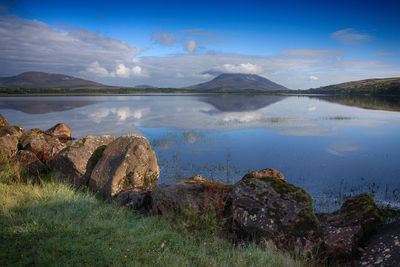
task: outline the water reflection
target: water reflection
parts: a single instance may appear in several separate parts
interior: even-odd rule
[[[344,105],[358,107],[366,109],[379,110],[396,111],[400,111],[400,97],[384,97],[362,96],[327,96],[321,97],[313,96],[311,97],[315,98],[330,102],[337,103]]]
[[[210,104],[218,110],[222,112],[235,112],[254,111],[263,108],[287,98],[284,96],[256,95],[220,95],[218,96],[210,96],[200,97],[199,100],[203,101]]]
[[[8,98],[2,99],[4,100],[0,100],[0,109],[8,109],[17,110],[29,114],[44,114],[54,112],[60,112],[69,110],[90,105],[95,104],[95,101],[72,101],[64,100],[60,101],[56,100],[57,101],[41,100],[39,99],[35,101],[29,100],[28,101],[24,100]]]
[[[160,182],[166,183],[191,176],[198,173],[208,178],[229,182],[234,182],[240,179],[247,171],[273,167],[283,172],[288,181],[304,188],[323,203],[327,196],[340,192],[349,193],[368,188],[374,182],[380,189],[388,187],[390,192],[400,192],[400,166],[398,162],[400,155],[400,113],[386,110],[372,110],[341,104],[346,103],[358,103],[362,97],[356,101],[321,98],[300,97],[220,95],[197,96],[160,95],[152,96],[58,97],[47,98],[43,97],[0,98],[0,112],[13,124],[22,126],[26,129],[38,127],[46,129],[62,121],[72,128],[74,137],[78,138],[88,135],[112,134],[116,136],[131,133],[143,135],[149,139],[156,152],[161,170]],[[374,101],[374,107],[380,107],[382,102]],[[400,109],[391,102],[391,110]],[[370,100],[360,106],[370,106]],[[384,102],[383,108],[387,109],[388,103]],[[384,193],[381,198],[389,199]],[[356,190],[360,184],[366,185]]]

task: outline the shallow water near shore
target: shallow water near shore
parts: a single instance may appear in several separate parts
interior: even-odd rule
[[[22,126],[26,129],[37,128],[47,129],[60,121],[70,126],[76,138],[92,135],[112,134],[116,136],[127,134],[138,134],[148,138],[156,152],[161,170],[160,183],[170,183],[198,174],[206,178],[231,183],[238,181],[246,172],[270,167],[281,171],[289,182],[306,189],[314,198],[316,209],[320,211],[329,211],[336,208],[347,196],[362,192],[372,192],[378,201],[400,207],[400,102],[392,99],[352,98],[321,98],[300,96],[194,95],[169,95],[92,96],[0,97],[0,111],[8,120],[10,124]]]

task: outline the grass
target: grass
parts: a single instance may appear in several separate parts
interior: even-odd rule
[[[40,179],[24,179],[17,173],[21,170],[13,164],[0,164],[0,266],[23,266],[27,265],[46,266],[301,266],[301,262],[293,260],[288,254],[274,250],[272,246],[257,245],[253,243],[246,245],[233,245],[226,239],[205,231],[195,230],[189,231],[179,218],[139,215],[125,208],[118,207],[114,202],[105,202],[88,191],[77,191],[69,185],[52,181],[49,177]]]

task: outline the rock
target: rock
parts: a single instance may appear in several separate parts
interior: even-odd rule
[[[24,131],[24,128],[19,126],[0,126],[0,136],[10,135],[13,136],[17,136],[15,137],[20,138],[22,135]]]
[[[18,139],[16,136],[12,136],[12,135],[7,134],[3,136],[0,136],[0,160],[5,157],[6,158],[11,158],[16,155],[16,154],[18,150]]]
[[[313,212],[311,197],[305,190],[288,183],[281,173],[273,169],[265,169],[258,172],[252,172],[247,174],[238,182],[233,186],[232,201],[232,205],[233,223],[239,236],[256,240],[257,241],[262,239],[273,240],[277,246],[292,250],[293,249],[306,253],[311,253],[319,248],[321,241],[321,235],[319,222]]]
[[[109,144],[104,151],[103,155],[93,170],[89,182],[89,187],[100,195],[105,198],[109,198],[122,191],[136,189],[151,190],[157,182],[159,175],[159,169],[156,156],[147,139],[143,137],[131,135],[126,135],[118,138]]]
[[[7,125],[5,126],[0,126],[0,157],[4,157],[9,158],[15,156],[18,150],[18,138],[22,135],[23,131],[23,128],[18,126],[11,126]]]
[[[357,248],[370,237],[370,236],[377,228],[379,224],[383,223],[382,213],[375,203],[371,195],[369,194],[361,194],[344,202],[339,210],[330,214],[326,214],[322,219],[324,235],[324,242],[326,249],[325,253],[326,257],[337,258],[349,258],[357,253]]]
[[[39,160],[33,152],[26,150],[21,150],[17,152],[16,157],[16,158],[22,167],[26,169],[30,173],[34,175],[39,175],[45,168],[44,164]]]
[[[0,115],[0,126],[8,126],[8,122],[6,118],[1,114]]]
[[[63,137],[70,138],[72,133],[72,131],[70,127],[63,123],[59,123],[45,131],[48,134],[52,136],[59,137]]]
[[[214,208],[220,217],[230,217],[230,197],[232,190],[232,185],[226,185],[220,182],[210,181],[205,179],[199,175],[197,175],[191,178],[175,184],[161,185],[157,185],[152,192],[152,209],[154,213],[163,214],[174,212],[179,213],[185,210],[189,211],[194,214],[204,213]]]
[[[47,134],[42,130],[36,128],[25,132],[21,137],[19,142],[22,149],[32,151],[37,157],[40,160],[44,163],[49,163],[62,149],[66,147],[66,145],[60,142],[58,138]]]
[[[151,210],[152,204],[152,200],[151,191],[136,189],[134,190],[124,191],[117,194],[115,198],[116,201],[118,205],[127,207],[143,214],[147,213]]]
[[[90,175],[101,156],[106,146],[114,140],[114,136],[108,135],[101,136],[88,136],[80,139],[71,146],[64,149],[59,153],[57,155],[51,163],[54,175],[59,179],[63,181],[67,181],[77,186],[87,186]]]

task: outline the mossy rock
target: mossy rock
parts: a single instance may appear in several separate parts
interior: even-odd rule
[[[242,235],[247,235],[253,239],[258,240],[265,238],[274,240],[278,246],[283,246],[289,249],[297,249],[303,251],[308,249],[306,243],[309,244],[314,242],[318,246],[320,239],[321,230],[319,221],[313,212],[312,199],[308,193],[303,189],[287,182],[283,175],[275,176],[262,176],[265,175],[281,173],[272,169],[266,169],[258,172],[252,172],[247,174],[237,183],[233,186],[232,201],[232,211],[234,223],[238,228]]]

